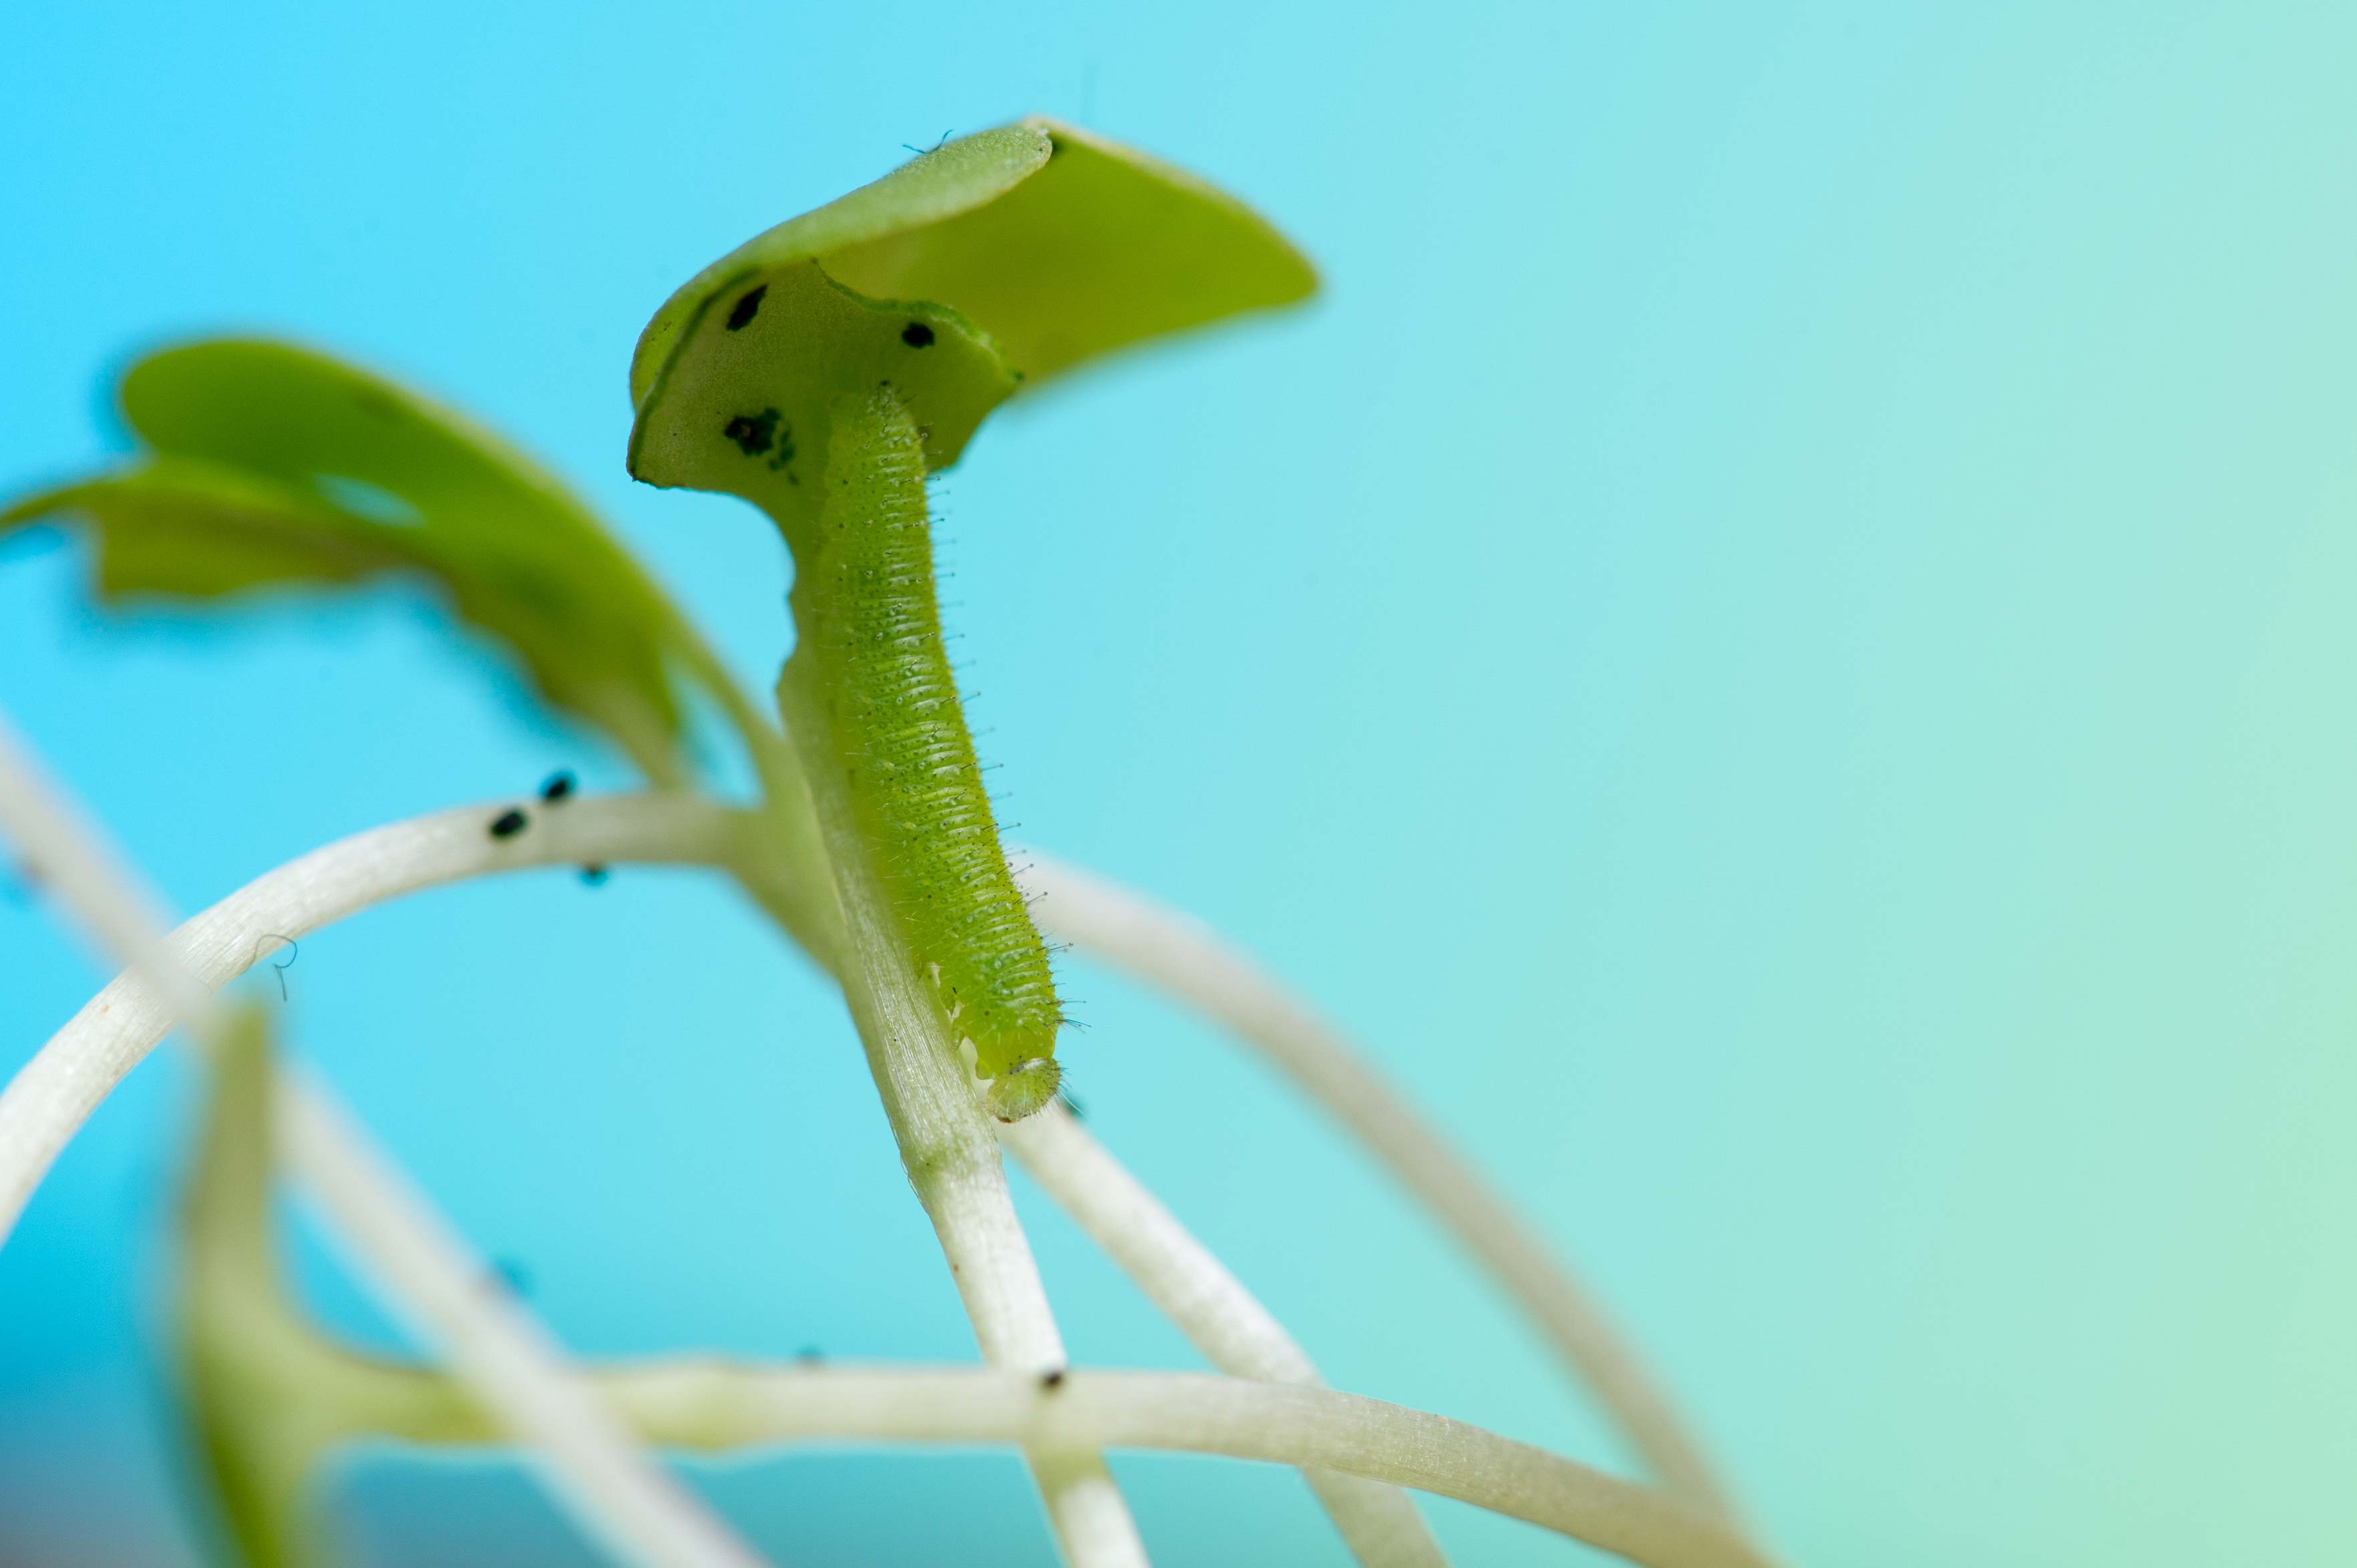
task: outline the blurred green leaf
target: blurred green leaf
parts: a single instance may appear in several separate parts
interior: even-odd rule
[[[422,1442],[480,1442],[494,1432],[461,1385],[446,1376],[352,1354],[318,1334],[287,1297],[279,1271],[269,1197],[274,1165],[271,1051],[264,1016],[251,1007],[239,1014],[227,1045],[212,1058],[209,1097],[182,1214],[183,1278],[179,1306],[184,1389],[197,1439],[199,1462],[230,1543],[247,1568],[325,1568],[335,1560],[312,1492],[317,1470],[335,1445],[360,1435],[387,1432]]]
[[[276,1286],[268,1221],[269,1128],[267,1028],[258,1009],[241,1013],[224,1049],[218,1053],[194,1170],[183,1209],[184,1275],[182,1306],[183,1377],[201,1462],[229,1537],[252,1568],[292,1568],[321,1562],[305,1516],[304,1487],[328,1435],[288,1400],[284,1358],[299,1340]]]
[[[345,585],[389,575],[426,578],[445,590],[458,615],[514,654],[547,701],[608,733],[653,777],[673,780],[685,771],[676,672],[709,662],[668,602],[585,508],[529,460],[463,419],[391,382],[307,349],[274,342],[221,338],[167,350],[135,363],[120,387],[124,414],[150,451],[134,467],[27,498],[0,513],[0,529],[61,513],[81,514],[97,524],[99,590],[109,597],[210,597],[289,585]]]
[[[1088,360],[1157,335],[1302,299],[1316,289],[1315,271],[1275,230],[1239,202],[1188,174],[1078,128],[1035,117],[946,144],[834,202],[773,228],[705,269],[662,306],[642,334],[632,365],[631,473],[651,483],[723,490],[752,498],[785,522],[809,516],[825,446],[825,407],[839,393],[888,381],[922,425],[929,466],[953,463],[978,421],[1006,397]],[[783,467],[762,436],[790,432],[794,454]]]

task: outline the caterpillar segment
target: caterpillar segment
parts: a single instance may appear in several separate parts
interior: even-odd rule
[[[990,1080],[987,1105],[1002,1121],[1019,1121],[1055,1098],[1061,1076],[1053,1053],[1062,1017],[1043,942],[1008,869],[942,639],[920,433],[888,388],[835,404],[824,496],[807,573],[809,623],[830,703],[838,757],[851,781],[856,828],[908,945],[979,1077]]]

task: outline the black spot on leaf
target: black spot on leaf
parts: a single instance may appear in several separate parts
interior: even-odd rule
[[[744,455],[750,456],[768,452],[774,443],[777,428],[781,416],[778,409],[769,408],[757,414],[740,414],[733,416],[724,426],[723,435],[737,445]]]
[[[900,335],[903,342],[913,348],[923,348],[931,346],[935,340],[935,334],[931,327],[921,322],[909,322]]]
[[[528,824],[528,817],[521,809],[510,809],[492,821],[489,828],[490,836],[502,839],[514,836],[523,831]]]
[[[754,319],[766,291],[766,284],[749,290],[737,300],[726,323],[726,329],[733,332],[740,330]]]

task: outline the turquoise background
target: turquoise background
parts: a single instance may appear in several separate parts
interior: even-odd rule
[[[1809,1568],[2343,1563],[2357,1559],[2357,966],[2356,580],[2357,15],[2341,4],[958,6],[447,5],[19,5],[0,17],[0,484],[68,474],[113,449],[97,389],[137,349],[222,328],[301,334],[470,408],[564,471],[764,684],[784,648],[782,552],[740,504],[633,488],[619,470],[630,342],[671,286],[750,232],[876,176],[918,145],[1039,108],[1200,168],[1275,217],[1329,278],[1312,310],[1134,357],[999,415],[942,490],[953,614],[1019,834],[1207,915],[1327,1005],[1590,1273],[1693,1410],[1772,1542]],[[554,875],[434,895],[321,934],[287,974],[289,1032],[576,1347],[958,1359],[972,1348],[834,1003],[759,922],[705,879],[630,871],[596,894]],[[431,608],[397,596],[117,623],[83,607],[78,545],[0,543],[0,698],[185,909],[319,842],[393,816],[525,789],[557,765],[619,785],[617,764],[547,722]],[[1103,971],[1069,966],[1086,1032],[1065,1050],[1096,1129],[1296,1329],[1339,1384],[1621,1464],[1513,1316],[1358,1155],[1224,1042]],[[0,1564],[180,1565],[194,1551],[159,1344],[191,1076],[159,1055],[94,1119],[0,1256]],[[864,1453],[695,1472],[780,1563],[1030,1564],[1048,1550],[1011,1459]],[[592,1559],[513,1467],[373,1457],[337,1483],[346,1537],[368,1564],[580,1564]],[[1212,1461],[1123,1457],[1117,1466],[1162,1563],[1340,1563],[1293,1477]],[[1078,1359],[1188,1367],[1188,1349],[1028,1190],[1041,1260]],[[0,1065],[22,1060],[103,976],[41,908],[0,896]],[[1465,1564],[1590,1560],[1533,1530],[1438,1503],[1434,1520]],[[310,1242],[305,1289],[351,1333],[387,1333]]]

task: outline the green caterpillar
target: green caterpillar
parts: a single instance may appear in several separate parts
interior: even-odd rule
[[[987,1102],[1000,1120],[1017,1121],[1042,1108],[1057,1092],[1061,1072],[1052,1055],[1062,1017],[1043,942],[1007,868],[944,650],[936,600],[922,434],[890,389],[836,402],[814,547],[798,565],[802,621],[830,711],[833,746],[848,779],[857,831],[920,969],[932,979],[955,1035],[972,1046],[976,1074],[993,1080]]]

